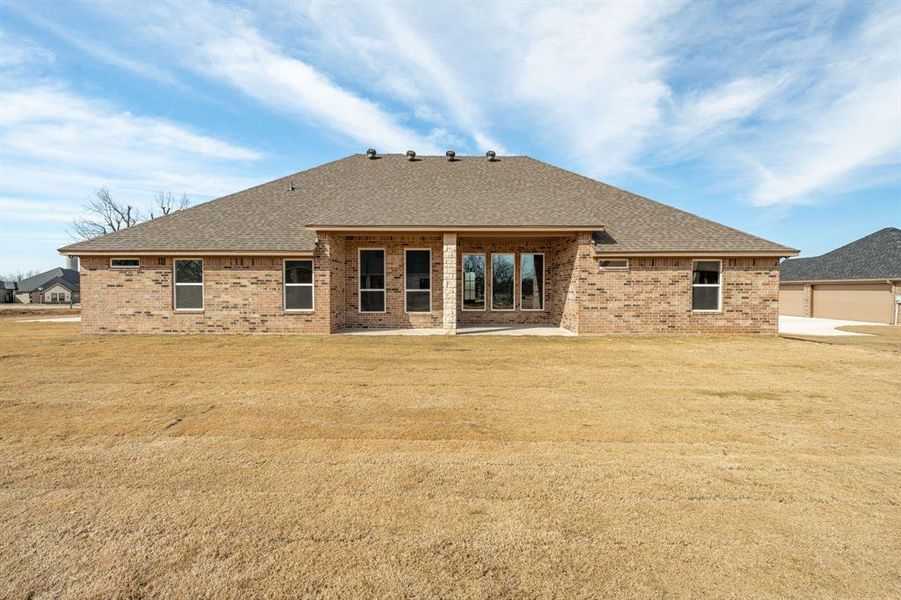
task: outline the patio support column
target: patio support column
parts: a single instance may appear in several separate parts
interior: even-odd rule
[[[443,327],[446,334],[452,335],[456,334],[457,324],[457,312],[456,308],[457,286],[457,235],[453,233],[444,233],[443,238],[443,274],[442,289]]]

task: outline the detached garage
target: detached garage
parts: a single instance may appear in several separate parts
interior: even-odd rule
[[[898,324],[898,309],[897,299],[901,294],[901,231],[897,228],[886,228],[818,257],[789,259],[782,262],[779,301],[780,314],[785,315]]]

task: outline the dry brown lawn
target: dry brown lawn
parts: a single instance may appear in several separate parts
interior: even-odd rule
[[[632,339],[476,337],[83,337],[75,324],[31,324],[3,321],[0,335],[0,597],[248,596],[257,595],[470,597],[731,596],[898,597],[901,592],[901,359],[894,353],[776,338],[690,337]]]
[[[863,336],[799,336],[793,334],[782,336],[791,339],[804,340],[809,342],[866,348],[873,350],[892,352],[901,354],[901,326],[863,325],[865,326],[853,326],[839,327],[838,330],[868,334]]]

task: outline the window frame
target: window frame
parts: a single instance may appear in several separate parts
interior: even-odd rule
[[[299,257],[283,258],[283,310],[287,313],[310,313],[315,312],[315,266],[313,258]],[[311,287],[311,308],[307,309],[289,309],[287,306],[287,287]],[[286,270],[288,261],[298,262],[301,261],[307,261],[311,263],[311,283],[307,284],[303,283],[288,283]]]
[[[109,268],[119,270],[135,270],[141,268],[141,262],[139,257],[111,257],[109,260]],[[118,266],[113,264],[113,262],[118,260],[119,261],[126,260],[130,260],[137,261],[138,264],[135,266]]]
[[[387,314],[387,304],[387,253],[385,247],[362,247],[358,249],[357,279],[358,297],[358,314]],[[362,274],[362,251],[381,251],[383,254],[383,288],[379,289],[370,289],[372,288],[363,289],[360,284],[360,278]],[[384,298],[382,311],[366,311],[362,310],[362,294],[364,291],[369,292],[382,291]]]
[[[598,260],[598,266],[599,270],[604,271],[626,271],[630,270],[630,260],[627,258],[602,258]],[[608,261],[625,261],[625,266],[619,267],[604,267],[601,263]]]
[[[183,313],[200,313],[205,311],[205,262],[203,258],[186,258],[174,258],[172,263],[173,291],[173,311]],[[177,303],[177,290],[178,286],[200,286],[201,290],[201,308],[178,308]],[[185,262],[188,261],[199,261],[201,264],[201,283],[178,283],[176,272],[178,262]]]
[[[517,279],[517,274],[516,261],[517,253],[515,252],[492,252],[491,255],[492,258],[491,263],[491,309],[490,307],[491,312],[515,312],[517,309],[516,305],[517,291],[517,287],[516,283]],[[513,270],[512,279],[513,281],[512,308],[506,309],[498,309],[494,308],[494,256],[506,256],[509,255],[513,257]]]
[[[465,287],[466,283],[465,276],[465,260],[467,256],[481,256],[484,262],[483,269],[483,289],[486,293],[488,289],[488,282],[486,277],[487,267],[487,256],[485,252],[474,252],[470,253],[465,253],[461,254],[461,310],[464,312],[486,312],[488,308],[488,297],[483,298],[483,308],[465,308]]]
[[[520,275],[519,279],[520,285],[519,299],[520,311],[525,312],[544,312],[546,309],[546,257],[544,252],[524,252],[519,253]],[[541,280],[542,284],[541,295],[541,308],[523,308],[522,287],[522,258],[526,256],[535,256],[537,255],[542,256],[542,275]]]
[[[692,313],[709,314],[722,313],[723,305],[723,259],[701,258],[699,259],[692,259],[690,275],[691,289],[691,295],[690,300]],[[719,279],[717,284],[695,284],[693,280],[693,274],[695,270],[695,265],[699,262],[717,262],[719,265]],[[695,309],[693,303],[693,291],[695,287],[703,287],[707,288],[718,287],[717,302],[717,309]]]
[[[431,314],[433,311],[433,275],[432,248],[404,248],[404,267],[403,271],[404,283],[404,314]],[[428,290],[418,289],[407,289],[407,253],[412,251],[427,251],[429,255],[428,263],[429,267],[429,286]],[[426,291],[429,293],[428,311],[408,311],[408,292],[417,292],[422,293]]]

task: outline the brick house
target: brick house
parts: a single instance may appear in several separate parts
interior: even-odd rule
[[[474,325],[557,325],[581,334],[736,333],[776,334],[778,318],[779,259],[796,251],[527,157],[480,157],[379,155],[371,151],[338,160],[111,234],[61,248],[60,253],[81,258],[82,325],[84,333],[329,333],[348,328],[442,328],[448,333]]]

